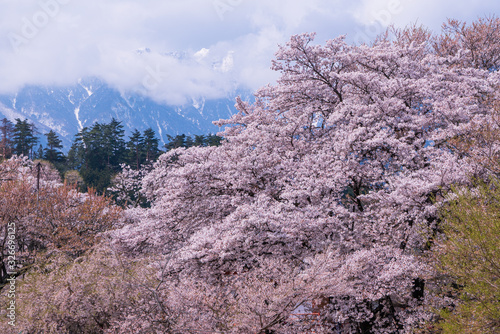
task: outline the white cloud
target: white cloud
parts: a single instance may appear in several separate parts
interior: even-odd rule
[[[498,11],[500,6],[492,1],[471,1],[398,0],[373,0],[195,0],[89,0],[85,1],[67,0],[1,0],[0,8],[0,92],[12,92],[27,84],[69,84],[84,76],[99,76],[122,91],[131,90],[140,91],[160,101],[179,104],[200,96],[219,97],[234,92],[236,87],[253,90],[275,80],[278,75],[269,70],[271,60],[278,44],[284,44],[292,34],[310,31],[318,31],[318,43],[343,33],[353,37],[372,38],[377,31],[391,22],[401,26],[417,20],[436,29],[448,16],[469,20]]]

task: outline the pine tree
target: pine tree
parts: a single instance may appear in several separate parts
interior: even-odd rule
[[[223,138],[214,134],[209,134],[206,138],[207,147],[208,146],[220,146],[222,139]]]
[[[44,157],[44,149],[42,145],[43,144],[40,144],[36,152],[33,153],[32,159],[43,159]]]
[[[24,155],[33,158],[33,148],[38,141],[38,137],[35,136],[36,131],[36,127],[26,119],[22,121],[17,117],[16,122],[14,129],[14,134],[13,141],[14,153],[18,155]]]
[[[128,153],[128,162],[131,166],[135,166],[135,170],[139,170],[142,163],[144,159],[144,138],[141,134],[136,128],[130,137],[127,143]]]
[[[34,159],[35,155],[34,149],[37,143],[38,144],[39,142],[39,137],[35,136],[40,133],[38,132],[36,126],[33,124],[35,123],[29,123],[29,127],[31,136],[29,142],[29,157],[32,159]]]
[[[0,143],[0,153],[3,159],[8,159],[11,157],[13,148],[14,126],[15,125],[6,118],[1,119],[0,132],[1,136]]]
[[[126,144],[124,138],[124,132],[123,125],[118,121],[114,118],[112,118],[111,123],[104,125],[104,142],[108,145],[107,147],[108,165],[115,170],[119,170],[120,164],[125,162],[126,158]]]
[[[194,146],[205,146],[206,140],[204,135],[195,135],[194,144]]]
[[[145,160],[146,158],[146,162],[150,163],[154,161],[159,157],[160,151],[158,147],[159,143],[159,141],[154,131],[150,127],[143,132],[144,142],[144,150],[146,155]]]
[[[172,149],[183,147],[187,147],[186,142],[186,136],[185,134],[181,134],[174,137],[167,135],[167,140],[168,138],[169,142],[165,144],[165,149],[168,151]]]
[[[120,170],[120,164],[126,163],[126,144],[123,138],[124,134],[123,126],[117,120],[113,119],[109,124],[102,124],[97,122],[90,128],[83,128],[76,136],[68,155],[68,159],[71,166],[76,169],[79,169],[85,184],[83,188],[92,187],[103,193],[110,184],[112,175]]]
[[[186,136],[185,141],[185,147],[190,147],[194,146],[194,141],[192,137],[190,136]]]
[[[47,148],[44,149],[43,156],[44,159],[49,161],[53,163],[60,162],[64,159],[64,157],[61,151],[59,150],[63,148],[62,142],[57,135],[53,130],[50,130],[49,132],[44,135],[47,137]]]
[[[86,159],[87,147],[85,144],[85,139],[87,136],[89,130],[86,126],[76,134],[71,147],[68,153],[68,167],[71,169],[80,170],[84,165],[88,168],[88,163]]]

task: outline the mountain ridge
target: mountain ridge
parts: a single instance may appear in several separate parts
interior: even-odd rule
[[[234,108],[236,92],[233,96],[219,99],[193,98],[191,103],[183,106],[178,106],[162,104],[138,93],[130,92],[120,92],[106,83],[96,78],[79,79],[76,84],[68,86],[52,86],[30,85],[24,87],[14,94],[0,94],[0,118],[6,118],[15,123],[16,118],[27,119],[36,125],[42,145],[44,145],[45,139],[44,133],[53,130],[58,134],[63,142],[65,153],[69,150],[75,135],[84,127],[91,126],[94,122],[107,123],[114,118],[122,123],[127,136],[135,129],[142,131],[148,128],[152,128],[163,145],[167,135],[190,134],[188,135],[215,133],[220,129],[211,122],[221,119],[226,119],[238,111]],[[242,97],[248,100],[251,95],[243,91]]]

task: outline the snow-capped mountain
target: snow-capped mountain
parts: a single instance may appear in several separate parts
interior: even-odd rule
[[[5,117],[14,122],[16,118],[27,119],[35,124],[43,141],[43,134],[52,129],[57,132],[63,141],[64,151],[68,150],[77,132],[84,127],[90,126],[95,122],[108,123],[113,117],[123,124],[127,136],[135,129],[142,131],[150,127],[154,130],[161,142],[166,141],[166,135],[189,134],[205,134],[218,132],[219,128],[211,123],[215,120],[228,118],[235,113],[235,96],[221,99],[209,100],[203,98],[192,100],[190,105],[181,106],[169,106],[158,103],[149,98],[136,93],[122,93],[97,79],[85,79],[72,86],[66,87],[34,86],[26,86],[15,94],[7,95],[0,95],[0,119]]]

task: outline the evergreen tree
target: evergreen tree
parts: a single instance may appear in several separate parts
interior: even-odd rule
[[[187,148],[195,146],[200,146],[204,147],[209,146],[220,146],[222,139],[222,137],[210,133],[207,135],[195,135],[194,138],[190,136],[187,136],[184,134],[173,137],[169,135],[166,136],[169,142],[165,144],[165,149],[168,151],[176,148],[183,147]]]
[[[37,151],[33,153],[32,159],[43,159],[44,157],[44,150],[42,145],[40,144]]]
[[[174,137],[167,135],[167,140],[168,138],[169,142],[165,144],[165,149],[168,151],[172,149],[183,147],[187,147],[186,142],[186,136],[185,134],[181,134]]]
[[[13,153],[20,155],[24,155],[33,158],[33,148],[38,141],[38,137],[35,137],[36,127],[26,119],[21,121],[18,117],[14,126],[13,147],[14,148]]]
[[[90,128],[84,128],[76,135],[68,156],[69,164],[74,168],[79,170],[84,182],[84,189],[88,187],[94,188],[100,192],[104,192],[110,184],[112,176],[120,170],[120,164],[125,163],[127,156],[126,144],[123,138],[124,134],[123,126],[117,120],[113,119],[109,124],[102,124],[97,122]]]
[[[6,118],[1,119],[0,132],[1,137],[0,140],[0,154],[3,159],[9,159],[12,155],[12,151],[14,132],[14,124]]]
[[[50,161],[52,163],[61,162],[64,158],[63,153],[60,151],[63,147],[62,142],[54,131],[50,130],[49,132],[44,135],[47,137],[47,147],[43,151],[43,159]]]
[[[127,143],[127,149],[128,151],[127,156],[129,165],[133,166],[134,169],[139,170],[141,166],[145,163],[150,163],[155,161],[158,157],[161,151],[158,149],[159,141],[155,134],[154,130],[148,128],[142,134],[136,128],[130,137]]]
[[[125,162],[126,158],[126,144],[124,138],[124,132],[123,125],[113,117],[109,124],[103,126],[104,128],[104,140],[106,148],[107,160],[109,166],[115,170],[119,170],[120,164]]]
[[[194,142],[194,146],[205,146],[206,141],[205,140],[205,136],[203,135],[195,135]]]
[[[88,132],[82,134],[82,136],[85,152],[85,168],[92,169],[101,170],[111,166],[111,157],[112,153],[111,140],[109,137],[111,134],[105,125],[96,122]]]
[[[136,128],[130,137],[127,143],[128,153],[128,162],[130,166],[134,166],[136,170],[139,170],[141,165],[144,160],[144,138],[141,134]]]
[[[206,139],[206,146],[220,146],[222,139],[223,138],[214,134],[209,134]]]
[[[192,137],[190,136],[186,136],[185,141],[185,147],[190,147],[194,146],[194,141]]]
[[[72,145],[68,153],[68,168],[78,170],[80,170],[84,164],[88,164],[85,158],[88,150],[84,142],[84,138],[86,138],[89,130],[86,126],[76,134]]]
[[[146,158],[146,162],[152,162],[156,160],[160,154],[160,151],[158,147],[159,143],[159,140],[156,136],[155,132],[150,127],[143,132],[144,142],[144,150],[146,155],[145,160]]]
[[[143,134],[137,129],[134,130],[128,141],[123,140],[124,134],[123,126],[120,122],[113,118],[109,124],[94,123],[91,127],[84,127],[76,136],[67,157],[67,165],[72,169],[78,170],[84,181],[83,189],[90,187],[94,188],[100,192],[104,192],[110,184],[112,177],[122,169],[121,165],[127,163],[134,169],[139,170],[143,164],[152,162],[157,159],[161,152],[158,148],[159,141],[155,136],[155,132],[150,128],[145,130]]]
[[[30,133],[31,135],[29,143],[29,149],[30,149],[29,153],[29,157],[33,160],[36,154],[34,151],[35,150],[35,146],[39,143],[39,137],[35,136],[40,133],[38,132],[36,126],[33,124],[35,123],[29,123]]]

